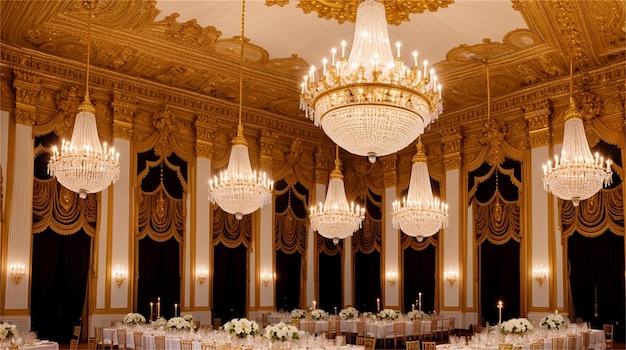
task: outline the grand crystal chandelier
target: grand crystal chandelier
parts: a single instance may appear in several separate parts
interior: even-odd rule
[[[310,208],[310,219],[311,227],[321,235],[326,238],[332,239],[335,244],[340,240],[351,236],[354,232],[360,228],[365,216],[365,208],[362,208],[358,205],[355,206],[353,201],[349,205],[346,197],[343,176],[341,170],[341,162],[338,156],[338,146],[336,146],[336,151],[335,168],[331,173],[326,197],[324,202]]]
[[[564,136],[560,158],[555,154],[554,164],[550,161],[543,165],[544,172],[542,177],[545,190],[564,200],[571,200],[574,206],[578,206],[580,201],[590,198],[603,187],[612,184],[611,159],[605,161],[598,153],[592,155],[587,140],[581,113],[577,108],[573,96],[573,75],[572,62],[570,62],[570,92],[569,107],[565,114]]]
[[[83,7],[89,11],[87,47],[87,59],[86,82],[84,100],[79,106],[72,134],[71,141],[62,140],[61,151],[55,145],[52,150],[52,155],[48,165],[48,174],[57,178],[58,182],[68,189],[79,194],[80,199],[85,199],[88,194],[100,192],[118,180],[120,171],[119,156],[113,147],[108,147],[106,142],[100,146],[95,115],[95,108],[89,98],[90,45],[91,10],[95,8],[95,3],[91,1],[83,1]]]
[[[417,51],[413,51],[413,67],[407,67],[400,54],[401,43],[396,44],[397,55],[394,60],[388,36],[384,5],[373,0],[366,0],[360,4],[357,10],[355,32],[352,49],[348,60],[345,59],[345,42],[342,42],[341,56],[336,60],[336,48],[331,49],[332,58],[329,63],[325,57],[320,79],[316,78],[317,70],[313,65],[302,83],[300,108],[339,146],[354,154],[368,157],[371,162],[375,162],[376,157],[391,154],[407,146],[423,133],[426,126],[435,120],[442,111],[441,88],[432,68],[429,71],[427,59],[419,68]]]
[[[239,104],[239,118],[236,135],[233,139],[229,162],[227,168],[209,181],[209,200],[217,205],[227,213],[234,214],[239,221],[243,216],[251,213],[271,202],[273,187],[273,181],[263,172],[253,171],[251,167],[247,142],[243,134],[242,116],[243,94],[244,35],[245,0],[242,3],[240,50]]]
[[[420,139],[417,144],[417,154],[413,157],[411,175],[408,192],[407,196],[400,201],[395,201],[392,206],[392,223],[394,228],[399,228],[406,234],[410,236],[415,237],[421,242],[424,238],[436,234],[439,230],[448,226],[448,206],[438,198],[433,196],[427,163],[427,159]]]

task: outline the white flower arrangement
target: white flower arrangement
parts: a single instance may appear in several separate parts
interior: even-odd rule
[[[377,314],[374,314],[370,312],[362,312],[360,316],[362,319],[377,320]]]
[[[245,318],[240,318],[238,319],[233,319],[225,324],[223,327],[225,331],[240,338],[245,338],[248,336],[254,336],[260,334],[260,329],[258,325],[255,321],[251,321]]]
[[[550,314],[545,316],[545,317],[541,319],[540,326],[547,329],[555,329],[557,330],[562,329],[567,327],[567,326],[564,319],[563,318],[560,314]]]
[[[16,325],[1,323],[0,326],[0,340],[8,340],[15,336],[17,331]]]
[[[417,310],[415,310],[408,312],[407,315],[406,315],[408,319],[413,320],[423,319],[427,318],[427,314],[425,312]]]
[[[184,314],[186,315],[182,315],[181,317],[188,322],[191,323],[193,322],[193,315],[189,314]]]
[[[267,326],[264,333],[264,337],[272,341],[284,341],[295,340],[300,339],[300,334],[297,327],[283,322],[279,322],[279,323]]]
[[[525,334],[525,333],[533,330],[533,327],[529,320],[525,318],[518,318],[514,319],[511,319],[502,323],[499,331],[503,334]]]
[[[389,309],[384,309],[380,311],[378,315],[378,318],[382,320],[394,320],[398,318],[398,314],[395,310]]]
[[[154,323],[154,327],[157,328],[165,328],[167,324],[167,320],[163,317],[159,317]]]
[[[166,326],[167,330],[187,330],[191,329],[191,323],[185,320],[181,317],[175,317],[168,320]]]
[[[328,313],[323,310],[319,309],[318,309],[311,311],[311,318],[314,320],[324,320],[328,318]]]
[[[146,320],[144,316],[138,313],[129,313],[123,318],[123,323],[127,325],[133,325],[146,323]]]
[[[305,318],[307,314],[306,310],[300,309],[295,309],[291,311],[291,317],[294,318],[300,319]]]
[[[352,307],[347,307],[349,308],[342,309],[339,314],[340,319],[344,320],[358,318],[359,314],[358,310]]]

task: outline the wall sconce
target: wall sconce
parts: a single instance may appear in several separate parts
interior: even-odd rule
[[[450,271],[444,272],[444,278],[448,283],[451,286],[449,287],[453,287],[456,282],[458,278],[458,272],[454,271],[451,266],[449,270]]]
[[[534,268],[532,273],[533,277],[537,282],[540,287],[541,287],[547,275],[548,271],[541,265],[540,264],[538,268]]]
[[[113,276],[118,288],[123,284],[127,277],[127,271],[123,269],[119,264],[114,270],[113,272]]]
[[[261,279],[265,287],[268,287],[269,283],[275,278],[275,274],[270,273],[266,272],[263,272],[261,275]]]
[[[208,276],[208,270],[206,267],[202,266],[201,266],[196,270],[196,275],[198,280],[201,285],[205,282]]]
[[[25,267],[22,263],[18,263],[16,264],[12,264],[10,267],[10,274],[12,279],[15,284],[18,284],[25,275]]]
[[[386,278],[388,282],[389,282],[391,286],[394,286],[397,281],[398,275],[396,272],[387,272],[386,274]]]

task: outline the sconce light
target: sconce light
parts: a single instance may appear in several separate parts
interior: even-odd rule
[[[397,281],[398,276],[396,272],[387,272],[386,274],[386,278],[388,282],[389,282],[391,286],[394,286]]]
[[[543,268],[544,267],[540,264],[538,268],[534,268],[532,273],[533,277],[537,282],[540,287],[541,287],[547,275],[547,269]]]
[[[12,264],[10,267],[10,274],[12,279],[15,284],[18,284],[25,275],[25,266],[20,263],[16,263],[18,264]]]
[[[450,271],[444,272],[444,278],[448,283],[451,286],[449,287],[453,287],[456,282],[458,278],[458,272],[454,271],[451,266],[449,270]]]
[[[113,276],[118,288],[123,284],[127,277],[127,271],[123,269],[119,264],[114,270],[113,272]]]
[[[275,274],[270,273],[266,272],[263,272],[261,275],[261,279],[265,287],[267,287],[271,281],[275,278]]]
[[[206,267],[202,266],[201,266],[196,270],[196,275],[198,280],[201,285],[205,282],[208,276],[208,270]]]

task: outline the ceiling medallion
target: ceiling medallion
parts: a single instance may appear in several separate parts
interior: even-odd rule
[[[305,14],[316,12],[320,18],[329,19],[335,19],[340,24],[346,22],[356,23],[356,13],[358,6],[363,0],[300,0],[296,6],[302,9]],[[381,1],[385,7],[387,23],[393,25],[398,25],[406,21],[410,21],[409,16],[411,14],[422,13],[426,11],[435,12],[440,8],[445,8],[454,2],[454,0],[414,0],[400,1],[396,0],[388,1]],[[277,5],[282,7],[290,1],[287,0],[265,0],[267,6]]]

